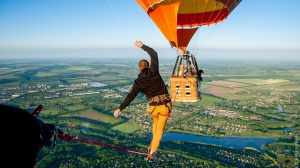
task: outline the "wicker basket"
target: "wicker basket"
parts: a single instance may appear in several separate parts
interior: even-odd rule
[[[184,77],[178,76],[170,76],[170,90],[173,103],[175,98],[175,102],[197,102],[198,100],[198,87],[197,76],[195,75],[193,76],[188,76]]]

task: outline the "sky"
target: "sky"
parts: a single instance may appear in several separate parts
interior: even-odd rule
[[[133,43],[134,41],[139,40],[157,50],[162,57],[177,57],[176,51],[170,47],[169,43],[153,22],[137,3],[135,0],[25,0],[0,0],[0,58],[10,58],[17,57],[21,58],[66,57],[101,57],[105,56],[118,57],[133,57],[143,52],[137,51]],[[204,41],[204,34],[200,45],[195,54],[199,59],[212,58],[230,58],[253,59],[263,58],[268,59],[291,59],[300,61],[300,0],[243,0],[231,14],[221,23],[211,27],[200,28],[200,31],[205,32],[210,31]]]

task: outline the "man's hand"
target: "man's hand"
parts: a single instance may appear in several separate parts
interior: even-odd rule
[[[114,116],[117,117],[118,117],[118,116],[121,111],[119,108],[114,112]]]
[[[136,41],[135,43],[134,41],[135,46],[139,47],[140,49],[143,45],[144,44],[140,41]]]

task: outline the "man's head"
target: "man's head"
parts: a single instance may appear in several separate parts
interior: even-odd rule
[[[187,67],[190,67],[191,66],[191,62],[189,61],[186,62]]]
[[[184,70],[184,65],[182,63],[180,66],[181,71],[182,70]]]
[[[141,71],[145,68],[149,68],[149,62],[147,60],[143,59],[144,60],[139,61],[138,66],[139,71]]]
[[[4,136],[0,138],[1,158],[2,161],[1,164],[5,165],[5,163],[11,167],[20,167],[33,168],[35,164],[39,148],[38,144],[40,143],[40,135],[38,119],[37,119],[28,112],[19,108],[14,107],[0,104],[0,127],[2,128],[1,133]]]
[[[204,72],[201,68],[198,72],[199,74],[203,74]]]

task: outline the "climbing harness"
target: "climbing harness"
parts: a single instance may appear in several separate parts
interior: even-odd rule
[[[152,114],[158,105],[164,105],[169,109],[169,113],[167,115],[163,115],[161,114],[159,115],[165,116],[169,116],[171,112],[171,108],[166,104],[171,102],[171,98],[169,94],[162,94],[164,95],[159,95],[152,97],[154,98],[149,99],[149,102],[147,104],[147,109],[149,109],[149,106],[155,106],[153,110],[150,112],[149,110],[151,116]]]

